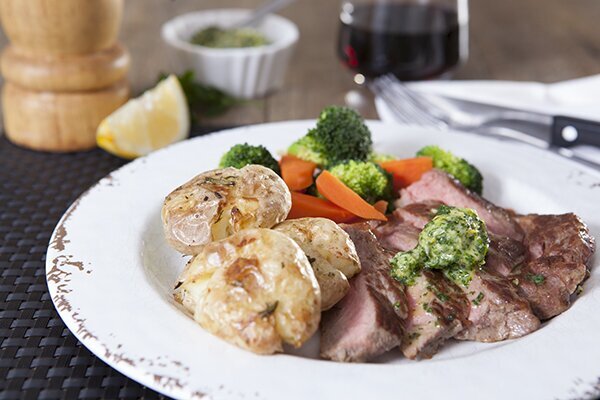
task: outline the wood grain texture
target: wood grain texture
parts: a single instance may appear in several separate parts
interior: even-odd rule
[[[7,136],[11,141],[21,146],[37,150],[65,152],[87,150],[96,146],[96,129],[104,118],[127,101],[129,94],[129,87],[127,81],[122,81],[110,87],[96,91],[70,92],[43,92],[31,91],[11,83],[6,82],[2,89],[2,104]]]
[[[0,16],[3,28],[13,44],[21,50],[36,56],[43,54],[50,55],[63,55],[92,53],[112,46],[116,40],[122,18],[123,0],[25,0],[0,0]]]
[[[471,53],[469,61],[454,74],[456,79],[501,79],[552,82],[600,73],[600,32],[597,22],[600,16],[600,0],[472,0],[470,6],[470,31]],[[300,29],[301,37],[290,67],[284,88],[266,99],[253,101],[231,110],[227,115],[204,122],[213,125],[229,125],[293,119],[314,118],[322,107],[329,104],[342,104],[347,91],[354,88],[350,74],[340,64],[335,55],[339,2],[335,0],[298,0],[280,14],[295,22]],[[131,50],[133,66],[129,76],[136,93],[155,83],[159,71],[167,71],[171,68],[160,35],[160,25],[174,16],[193,10],[227,7],[253,7],[264,0],[126,0],[120,40]],[[362,111],[366,117],[377,118],[374,108],[371,103]]]
[[[106,88],[124,79],[129,71],[130,63],[130,54],[121,44],[117,44],[107,49],[84,55],[64,55],[53,57],[33,57],[19,51],[14,45],[10,45],[5,48],[0,57],[0,69],[5,80],[29,89],[39,91],[55,91],[64,92],[96,90]]]

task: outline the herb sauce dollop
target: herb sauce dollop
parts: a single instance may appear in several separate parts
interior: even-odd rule
[[[416,277],[422,268],[438,269],[442,271],[446,277],[458,285],[465,287],[469,285],[476,270],[484,264],[489,247],[489,238],[485,224],[472,209],[450,207],[443,205],[438,208],[435,216],[424,228],[420,234],[417,247],[411,251],[398,253],[391,259],[391,276],[408,286],[414,284]]]
[[[193,44],[213,48],[237,48],[256,47],[269,44],[269,42],[263,34],[255,29],[245,28],[227,30],[216,26],[210,26],[195,33],[189,41]]]

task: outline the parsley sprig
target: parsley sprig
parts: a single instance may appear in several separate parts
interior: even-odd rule
[[[198,122],[199,119],[215,117],[221,115],[235,105],[242,101],[231,96],[216,88],[206,85],[200,83],[195,80],[195,75],[192,70],[188,70],[177,77],[186,96],[192,118],[192,122]],[[166,78],[170,74],[161,73],[158,80],[159,82]]]

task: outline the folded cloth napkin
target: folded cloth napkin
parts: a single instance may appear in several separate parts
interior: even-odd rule
[[[416,82],[408,84],[411,89],[425,93],[437,94],[452,98],[531,111],[551,115],[564,115],[592,120],[600,121],[600,74],[588,77],[551,84],[533,82],[491,81],[432,81]],[[600,149],[594,147],[581,145],[572,148],[575,153],[583,157],[600,163]],[[382,99],[376,98],[376,107],[381,120],[386,121],[396,121],[395,117]]]

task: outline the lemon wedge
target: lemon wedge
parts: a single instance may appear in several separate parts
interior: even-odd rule
[[[158,149],[188,137],[190,126],[190,116],[185,94],[176,76],[172,75],[162,81],[154,88],[147,91],[139,97],[130,100],[103,120],[98,127],[96,137],[97,145],[107,151],[117,156],[130,159],[147,154],[154,150]]]

